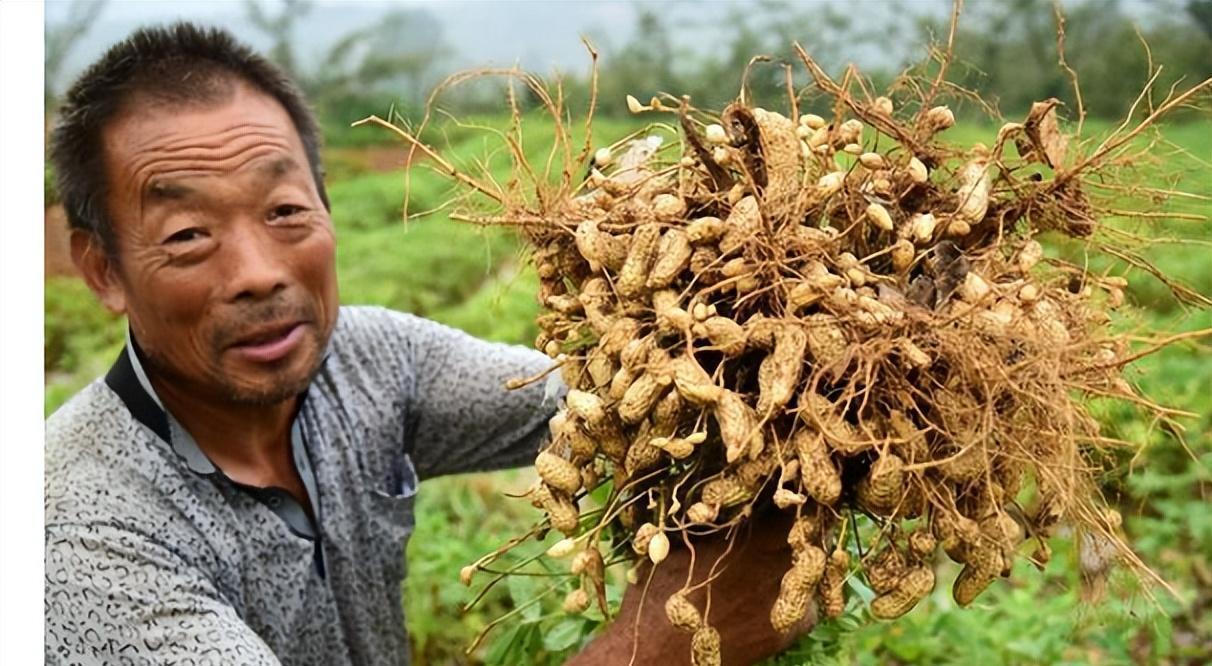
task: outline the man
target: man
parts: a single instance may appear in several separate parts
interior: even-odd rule
[[[540,446],[562,389],[542,384],[507,392],[504,381],[544,369],[550,360],[535,351],[484,342],[420,318],[381,309],[339,307],[334,266],[335,241],[324,188],[316,124],[296,88],[280,71],[224,33],[182,25],[136,32],[93,65],[68,92],[52,141],[52,156],[72,230],[72,258],[103,305],[129,319],[127,347],[105,378],[92,383],[46,422],[46,657],[56,663],[373,664],[408,662],[401,598],[404,556],[419,478],[527,464]],[[723,634],[726,657],[745,663],[772,653],[784,641],[766,628],[766,611],[789,556],[776,530],[764,530],[738,548],[745,566],[730,567],[713,587],[713,617]],[[686,553],[678,553],[656,570],[647,605],[630,593],[618,620],[576,659],[585,664],[639,663],[686,662],[688,639],[664,622],[659,603],[685,580]],[[768,575],[746,580],[746,566],[769,569]],[[706,542],[699,555],[720,552],[721,544]]]

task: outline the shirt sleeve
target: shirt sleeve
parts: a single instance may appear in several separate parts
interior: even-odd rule
[[[509,380],[535,376],[552,367],[553,361],[541,352],[520,346],[485,341],[448,326],[408,314],[388,311],[403,337],[408,338],[407,355],[412,377],[406,428],[408,451],[421,478],[450,474],[510,468],[531,463],[548,433],[547,424],[565,391],[557,371],[516,390],[505,387]]]
[[[262,639],[243,622],[234,608],[223,600],[207,575],[188,564],[171,549],[149,537],[109,524],[47,526],[46,535],[46,595],[45,656],[47,664],[161,664],[180,663],[276,666],[280,663]]]

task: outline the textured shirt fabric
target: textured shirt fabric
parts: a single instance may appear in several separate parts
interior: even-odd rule
[[[240,486],[173,446],[180,433],[166,439],[133,417],[125,402],[103,381],[93,382],[46,421],[46,540],[45,655],[49,664],[406,664],[409,660],[402,601],[405,544],[413,528],[413,508],[418,480],[439,475],[519,466],[533,460],[562,389],[557,382],[538,382],[511,392],[503,387],[508,379],[532,375],[548,367],[551,360],[534,350],[482,341],[431,321],[379,308],[343,307],[322,368],[305,395],[295,423],[314,481],[315,539],[300,533],[270,506],[274,501]]]

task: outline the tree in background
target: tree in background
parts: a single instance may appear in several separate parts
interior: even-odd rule
[[[272,15],[261,0],[245,0],[245,16],[251,24],[271,39],[272,45],[266,55],[295,79],[300,80],[300,72],[294,49],[294,29],[298,21],[302,19],[312,10],[314,3],[310,0],[282,0],[281,8]]]
[[[106,0],[73,0],[68,11],[69,17],[66,22],[56,25],[47,24],[45,32],[45,58],[44,99],[46,112],[48,117],[57,106],[58,93],[54,88],[60,77],[63,66],[67,56],[79,40],[94,24],[106,6]]]
[[[334,44],[314,70],[304,77],[304,86],[316,105],[337,112],[336,103],[344,99],[391,92],[408,104],[417,105],[423,101],[428,86],[432,85],[438,66],[452,51],[442,37],[441,25],[431,13],[422,9],[396,9],[369,25],[349,32]]]
[[[655,92],[688,93],[697,107],[720,108],[739,93],[742,73],[754,55],[769,55],[772,62],[756,64],[750,71],[746,88],[758,103],[778,106],[786,93],[783,63],[792,63],[797,87],[809,82],[789,46],[797,41],[832,73],[840,73],[849,62],[859,62],[875,89],[882,89],[904,69],[930,76],[930,67],[921,65],[924,44],[946,42],[950,1],[847,4],[760,0],[731,7],[724,21],[684,20],[666,5],[637,7],[635,30],[630,39],[614,49],[603,39],[599,89],[605,102],[600,113],[619,115],[627,113],[620,101],[629,93],[644,101]],[[1074,0],[1064,3],[1066,60],[1079,75],[1085,110],[1091,117],[1121,118],[1150,76],[1150,63],[1164,66],[1153,88],[1160,92],[1181,79],[1191,83],[1212,76],[1212,0],[1169,0],[1138,7],[1139,21],[1126,12],[1120,0]],[[956,82],[993,101],[1007,115],[1022,114],[1034,101],[1051,96],[1063,100],[1076,116],[1076,97],[1070,77],[1060,65],[1057,49],[1057,23],[1053,0],[1007,0],[1003,2],[970,2],[964,8],[957,36],[953,76]]]
[[[695,106],[720,109],[739,94],[745,70],[754,56],[768,56],[768,61],[754,63],[745,80],[746,90],[759,103],[781,109],[786,103],[785,65],[791,65],[797,89],[807,84],[807,76],[794,53],[792,44],[798,42],[829,69],[838,72],[853,59],[863,60],[864,71],[874,76],[877,87],[889,82],[905,60],[906,16],[913,16],[902,0],[869,4],[874,10],[857,19],[854,8],[840,3],[799,3],[786,0],[762,0],[730,6],[724,20],[675,17],[667,6],[638,6],[634,35],[619,48],[611,48],[608,41],[601,40],[602,53],[600,91],[606,103],[599,112],[617,115],[627,113],[621,102],[628,93],[644,101],[657,91],[690,95]]]
[[[627,94],[633,95],[645,102],[652,96],[662,92],[676,93],[682,91],[682,84],[674,70],[675,58],[671,35],[660,8],[649,6],[637,6],[634,36],[616,50],[610,49],[603,52],[599,92],[606,105],[602,110],[609,114],[611,106],[625,110],[622,102]]]
[[[314,65],[301,62],[296,54],[295,26],[314,8],[312,0],[287,0],[276,13],[271,13],[264,0],[247,0],[244,9],[249,22],[270,38],[272,45],[265,55],[291,74],[303,89],[319,114],[330,143],[369,140],[367,133],[347,133],[349,124],[373,112],[386,113],[388,107],[417,108],[422,104],[428,87],[435,83],[435,75],[442,60],[452,52],[443,39],[441,23],[426,9],[392,9],[368,25],[353,30],[338,39]]]
[[[1094,117],[1118,118],[1123,116],[1150,76],[1150,62],[1164,67],[1153,89],[1164,90],[1180,79],[1192,83],[1212,75],[1212,0],[1189,0],[1184,7],[1154,8],[1140,25],[1125,13],[1119,0],[1086,0],[1065,4],[1065,58],[1078,75],[1086,113]],[[1077,99],[1070,80],[1058,63],[1056,18],[1051,0],[1013,0],[997,3],[971,3],[962,17],[957,42],[955,75],[958,82],[996,101],[1004,114],[1022,114],[1034,100],[1055,96],[1065,102],[1075,115]],[[940,30],[937,21],[931,27]]]
[[[1212,38],[1212,0],[1188,0],[1186,7],[1187,12],[1195,23],[1207,37]]]

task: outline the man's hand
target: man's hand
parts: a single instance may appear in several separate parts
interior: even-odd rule
[[[722,663],[728,666],[752,664],[786,649],[797,636],[808,631],[815,622],[815,612],[810,609],[808,619],[787,635],[778,634],[770,625],[769,612],[778,594],[781,578],[791,565],[792,551],[786,540],[793,518],[781,513],[752,519],[738,530],[730,552],[716,568],[715,577],[710,584],[710,612],[703,620],[720,631]],[[649,563],[640,568],[638,584],[628,587],[619,614],[603,634],[567,663],[574,666],[649,665],[671,666],[690,663],[690,634],[673,627],[665,617],[665,600],[686,586],[692,552],[676,541],[667,559],[654,569]],[[694,541],[694,563],[691,587],[706,579],[719,558],[729,547],[722,534]],[[706,608],[707,589],[703,586],[687,596],[701,612]]]

